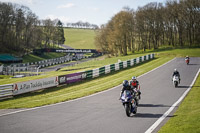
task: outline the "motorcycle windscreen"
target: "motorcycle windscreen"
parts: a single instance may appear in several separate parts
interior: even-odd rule
[[[127,97],[131,96],[131,92],[129,90],[125,90],[122,96],[123,97]]]

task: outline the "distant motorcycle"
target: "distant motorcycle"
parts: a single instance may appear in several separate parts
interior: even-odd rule
[[[185,58],[185,61],[188,66],[189,63],[189,58]]]
[[[121,97],[121,101],[125,109],[127,117],[128,116],[129,117],[131,113],[136,114],[137,112],[137,108],[136,101],[134,97],[134,94],[133,96],[129,90],[125,90],[122,95]]]
[[[173,82],[173,84],[176,88],[178,86],[179,82],[179,77],[175,75],[174,75],[172,80]]]

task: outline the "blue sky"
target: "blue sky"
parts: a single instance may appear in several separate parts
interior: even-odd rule
[[[64,23],[71,22],[76,22],[82,20],[80,21],[86,22],[86,21],[90,23],[99,25],[107,23],[110,19],[124,7],[128,6],[136,11],[139,6],[143,6],[151,2],[157,2],[164,3],[167,1],[165,0],[0,0],[2,2],[10,2],[19,4],[27,6],[41,19],[49,18],[54,19],[58,18],[59,19]]]

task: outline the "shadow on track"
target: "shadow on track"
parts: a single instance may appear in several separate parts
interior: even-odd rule
[[[171,107],[171,106],[160,104],[156,104],[158,105],[154,104],[139,104],[139,107]]]
[[[164,114],[158,114],[144,113],[136,113],[138,114],[131,116],[136,118],[138,117],[139,118],[159,118]]]
[[[159,118],[164,114],[158,114],[144,113],[138,113],[136,114],[131,116],[131,117],[138,118]],[[178,115],[168,115],[170,116],[166,116],[171,118],[173,117],[176,117]]]
[[[191,86],[177,86],[177,88],[189,88]]]
[[[187,64],[190,65],[200,65],[200,64]]]

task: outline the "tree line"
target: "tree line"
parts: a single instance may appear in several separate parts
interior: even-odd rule
[[[182,47],[185,46],[200,46],[200,0],[179,0],[181,1],[173,0],[169,0],[164,4],[155,2],[149,3],[142,7],[138,7],[136,11],[128,7],[124,7],[122,11],[113,16],[109,22],[101,26],[97,33],[96,40],[95,38],[97,48],[101,49],[101,50],[116,56],[120,54],[127,55],[128,50],[133,53],[137,50],[156,49],[163,45],[178,46]]]
[[[94,24],[90,24],[89,22],[85,22],[79,21],[75,23],[66,23],[66,27],[71,28],[76,28],[89,29],[98,29],[99,28],[98,25]]]
[[[0,44],[1,50],[0,48],[0,53],[15,53],[21,56],[31,51],[36,48],[46,48],[55,47],[56,45],[63,44],[65,41],[63,26],[62,22],[58,19],[54,20],[47,19],[43,20],[39,20],[38,18],[28,7],[16,4],[0,2]]]

